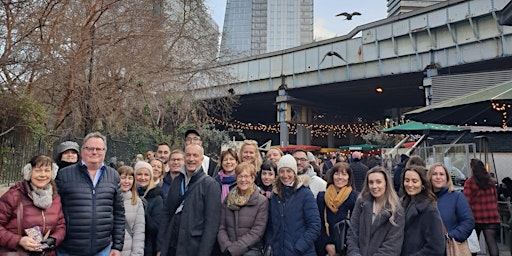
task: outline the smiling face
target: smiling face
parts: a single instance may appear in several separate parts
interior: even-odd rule
[[[150,161],[150,165],[152,166],[153,170],[153,175],[154,181],[156,181],[161,178],[161,177],[163,173],[163,163],[160,161],[155,159]]]
[[[276,178],[275,172],[271,170],[261,170],[261,179],[262,183],[266,186],[269,186],[273,184]]]
[[[221,163],[224,174],[228,175],[228,176],[233,174],[237,165],[237,161],[236,159],[233,155],[229,154],[228,154],[222,159],[222,163]]]
[[[165,145],[159,145],[157,148],[156,157],[164,161],[164,163],[167,163],[170,154],[170,150],[169,146]]]
[[[80,154],[83,161],[89,169],[97,170],[103,164],[105,157],[105,152],[106,148],[103,139],[95,137],[90,137],[92,138],[87,139],[81,149]]]
[[[243,194],[247,191],[252,187],[254,183],[255,177],[251,172],[251,171],[248,167],[244,167],[236,176],[236,180],[237,186],[242,194]]]
[[[349,175],[346,169],[340,169],[342,170],[336,171],[333,175],[333,183],[336,189],[338,190],[348,185],[349,177]]]
[[[144,187],[149,185],[150,183],[151,175],[150,170],[149,170],[145,168],[140,168],[140,169],[136,171],[136,181],[138,185]]]
[[[270,149],[267,153],[266,155],[267,159],[277,164],[281,156],[280,152],[276,149]]]
[[[386,181],[385,177],[382,173],[376,172],[377,173],[372,173],[368,175],[368,185],[371,195],[377,200],[381,199],[385,194],[386,190]]]
[[[78,153],[74,150],[71,149],[67,150],[62,153],[61,160],[62,161],[70,163],[76,163],[78,160]]]
[[[447,176],[446,171],[443,166],[436,166],[432,171],[431,176],[431,180],[434,191],[436,192],[440,190],[447,185]]]
[[[35,167],[32,168],[30,179],[31,184],[38,188],[42,189],[43,188],[51,181],[52,170],[52,166],[53,165],[50,164],[46,165],[39,165]]]
[[[299,171],[300,174],[302,170],[310,165],[308,159],[307,160],[307,155],[305,152],[301,151],[296,151],[298,152],[293,153],[293,157],[294,157],[297,163],[297,168]]]
[[[185,162],[184,155],[181,153],[174,153],[170,155],[170,158],[168,163],[169,167],[169,171],[172,173],[179,173],[181,168],[184,164]]]
[[[283,184],[287,186],[291,186],[295,179],[296,174],[295,174],[294,170],[288,167],[283,167],[279,169],[279,179],[281,182]]]
[[[191,145],[185,147],[185,169],[188,175],[192,175],[196,170],[200,168],[204,158],[202,148],[200,145],[196,144],[191,144]]]
[[[409,170],[405,172],[404,177],[404,188],[407,194],[411,196],[412,196],[416,195],[420,193],[422,189],[422,185],[423,185],[420,177],[418,173],[412,170]]]
[[[244,162],[250,163],[254,163],[256,158],[256,149],[254,146],[250,145],[244,145],[241,150],[242,160]]]
[[[134,182],[134,178],[133,175],[122,174],[120,177],[120,181],[121,191],[124,192],[131,190],[132,187]]]

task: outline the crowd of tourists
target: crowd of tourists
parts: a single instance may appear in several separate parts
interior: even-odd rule
[[[466,241],[474,231],[478,236],[483,232],[489,255],[499,255],[496,237],[500,224],[497,206],[497,187],[481,160],[471,159],[470,164],[471,177],[465,181],[463,193],[455,191],[449,170],[440,162],[427,167],[420,156],[412,156],[398,166],[394,174],[378,164],[370,168],[360,160],[365,156],[356,151],[349,155],[350,161],[341,157],[332,157],[319,164],[318,156],[300,149],[286,154],[276,147],[261,153],[256,141],[246,140],[239,149],[229,148],[221,153],[218,162],[204,154],[200,133],[196,130],[188,130],[184,135],[184,148],[172,150],[167,143],[160,143],[155,149],[138,156],[133,165],[112,166],[104,164],[107,147],[106,137],[97,132],[88,134],[81,145],[71,141],[60,143],[56,159],[43,155],[34,156],[22,169],[23,179],[8,190],[0,199],[0,252],[15,255],[268,255],[405,255],[445,255],[447,244],[453,241],[461,243]],[[349,219],[346,237],[340,237],[340,222]],[[345,241],[340,247],[340,239]]]

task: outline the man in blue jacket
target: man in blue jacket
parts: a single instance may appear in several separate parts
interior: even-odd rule
[[[63,211],[66,221],[66,237],[56,253],[60,256],[75,255],[119,256],[123,247],[125,230],[125,222],[123,198],[119,188],[120,178],[116,170],[104,165],[106,146],[106,138],[97,131],[86,135],[80,154],[82,161],[58,171],[56,180],[58,191],[61,198]]]

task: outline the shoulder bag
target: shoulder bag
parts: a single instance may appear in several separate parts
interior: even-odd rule
[[[473,255],[471,254],[467,240],[463,242],[459,242],[457,241],[453,238],[449,237],[445,226],[442,224],[443,231],[446,237],[446,255],[449,256],[469,256]]]
[[[335,252],[344,255],[347,253],[347,246],[346,242],[347,238],[348,230],[350,227],[350,211],[348,211],[347,216],[347,217],[334,225],[332,237],[335,245]],[[327,220],[326,211],[324,211],[324,218],[327,226]]]

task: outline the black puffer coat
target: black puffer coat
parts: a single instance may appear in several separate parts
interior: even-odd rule
[[[62,207],[66,221],[66,236],[64,241],[59,248],[69,254],[76,255],[93,255],[105,248],[112,242],[112,248],[121,251],[123,247],[125,230],[124,209],[123,197],[119,187],[120,179],[119,174],[112,168],[105,166],[102,167],[103,173],[100,177],[96,187],[94,187],[86,167],[80,163],[76,163],[59,171],[56,180],[58,191],[61,197]]]

